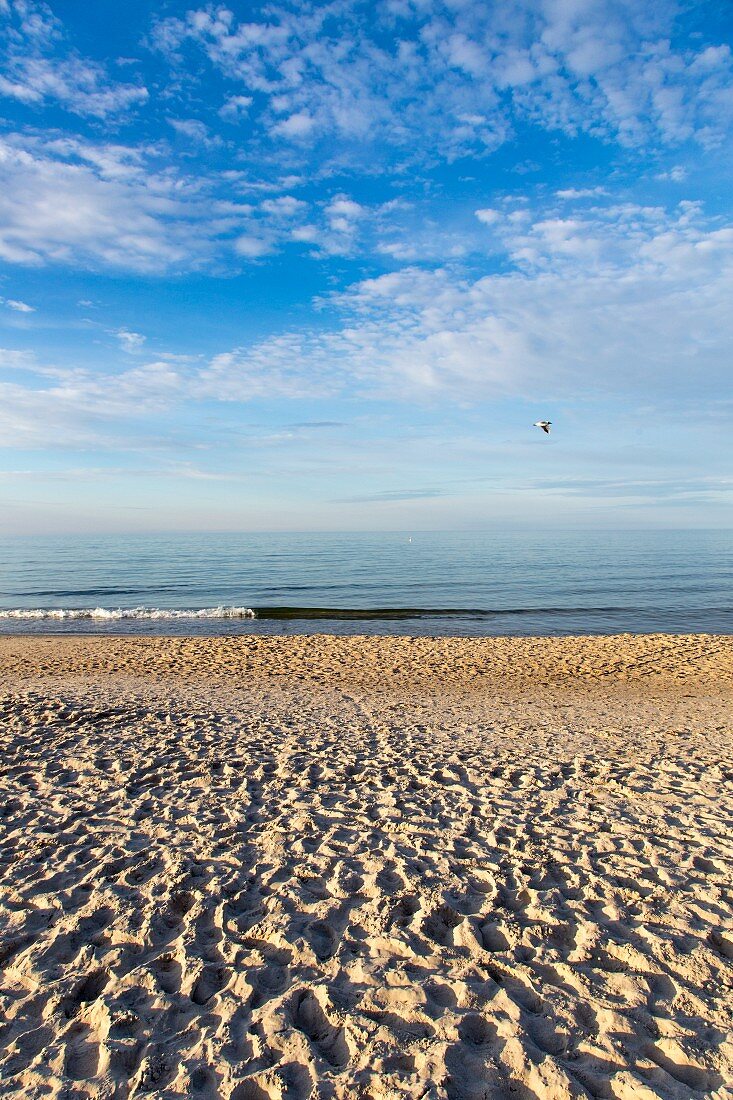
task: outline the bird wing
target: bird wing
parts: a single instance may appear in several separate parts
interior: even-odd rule
[[[546,434],[550,434],[550,429],[549,425],[542,424],[542,429]]]

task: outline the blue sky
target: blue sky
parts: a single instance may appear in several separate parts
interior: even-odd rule
[[[733,330],[733,143],[733,13],[727,0],[693,3],[627,0],[508,0],[500,4],[437,0],[219,5],[0,1],[0,510],[8,533],[195,529],[441,529],[533,524],[628,526],[733,526],[732,396]],[[530,426],[539,416],[554,421],[550,438]]]

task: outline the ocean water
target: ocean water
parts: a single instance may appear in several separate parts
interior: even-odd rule
[[[540,532],[501,533],[255,534],[0,538],[0,633],[132,633],[137,634],[344,633],[431,635],[560,635],[584,633],[733,632],[733,531]]]

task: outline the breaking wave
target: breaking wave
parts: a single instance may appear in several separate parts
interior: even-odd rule
[[[192,619],[252,619],[257,616],[252,608],[218,606],[220,607],[186,610],[151,608],[141,607],[130,609],[119,608],[115,609],[98,608],[74,609],[20,609],[0,610],[0,619],[36,621],[41,620],[69,621],[76,620],[118,621],[123,620],[169,620]]]

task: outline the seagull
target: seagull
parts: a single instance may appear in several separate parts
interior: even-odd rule
[[[551,422],[547,420],[539,420],[536,422],[534,422],[533,426],[540,428],[547,434],[551,434],[550,433]]]

